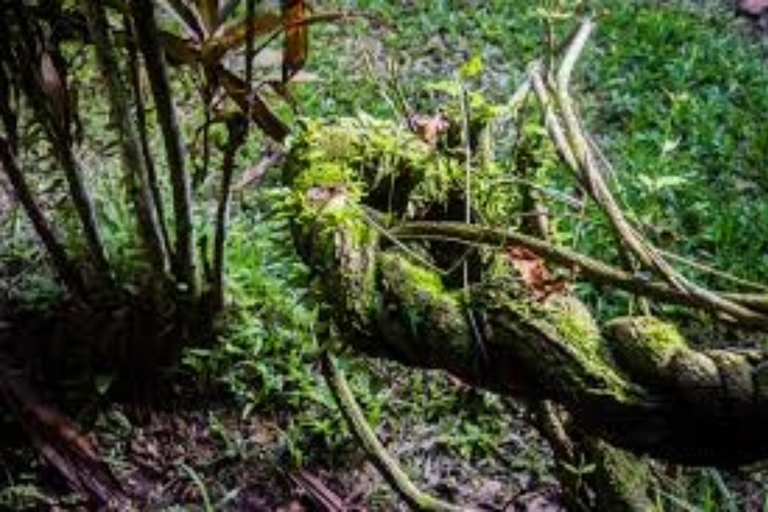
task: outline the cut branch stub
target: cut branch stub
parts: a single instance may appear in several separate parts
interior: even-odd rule
[[[347,344],[370,355],[389,358],[415,367],[444,369],[477,386],[503,394],[527,399],[548,399],[565,406],[580,428],[619,447],[679,462],[725,466],[755,461],[768,456],[768,443],[763,442],[768,423],[768,360],[763,353],[731,350],[701,351],[692,348],[674,326],[652,317],[617,319],[600,329],[588,309],[575,296],[553,295],[542,303],[498,269],[514,272],[501,247],[487,253],[492,263],[468,293],[461,287],[453,288],[435,265],[429,242],[400,241],[382,224],[394,215],[404,220],[419,220],[423,212],[446,211],[453,187],[461,187],[461,178],[451,173],[455,166],[432,156],[429,147],[395,127],[376,122],[346,121],[332,127],[310,126],[294,140],[285,165],[285,181],[293,188],[292,213],[295,241],[300,254],[316,273],[323,299],[329,304],[338,331]],[[396,195],[404,207],[388,215],[382,212],[392,201],[381,203],[385,195]]]

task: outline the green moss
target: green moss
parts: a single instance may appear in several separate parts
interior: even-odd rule
[[[600,331],[591,314],[579,300],[572,297],[559,297],[547,303],[547,310],[550,314],[553,323],[556,327],[561,338],[578,347],[579,352],[590,358],[602,359],[604,352]]]
[[[714,361],[703,353],[688,349],[684,349],[676,353],[672,358],[669,364],[668,378],[672,380],[677,391],[686,401],[702,408],[710,407],[714,409],[718,407],[722,383],[720,373]]]
[[[670,363],[676,355],[688,349],[688,345],[675,326],[653,317],[618,318],[605,326],[606,335],[610,341],[610,347],[618,363],[634,378],[641,382],[650,384],[663,385],[668,383],[671,376]]]
[[[755,387],[753,381],[753,366],[749,361],[747,356],[733,351],[723,350],[712,350],[706,352],[706,356],[713,360],[717,367],[721,382],[722,392],[726,400],[732,404],[740,406],[751,404],[754,398]]]
[[[379,300],[376,278],[376,250],[378,246],[378,234],[351,211],[343,211],[336,214],[326,214],[321,219],[322,227],[315,235],[312,255],[313,267],[318,273],[318,277],[322,282],[325,299],[334,306],[334,313],[345,328],[360,331],[369,331],[378,314]]]
[[[649,497],[649,492],[653,482],[653,478],[647,462],[625,451],[612,447],[606,443],[598,441],[593,451],[595,455],[597,466],[598,490],[597,502],[599,509],[621,511],[647,511],[654,510],[653,505]]]
[[[420,343],[425,346],[440,347],[441,353],[434,352],[434,357],[460,361],[472,355],[473,342],[465,319],[464,308],[458,295],[446,290],[439,275],[410,262],[405,255],[391,252],[381,252],[378,257],[386,294],[394,297],[403,321],[411,325],[410,340],[402,340],[401,343]]]
[[[556,332],[556,339],[570,350],[575,357],[579,367],[572,369],[577,373],[582,372],[591,379],[595,379],[612,392],[623,395],[625,390],[625,382],[613,367],[599,329],[593,317],[584,304],[574,297],[557,297],[547,303],[545,307],[544,324],[553,326]]]
[[[501,299],[502,307],[512,314],[501,326],[502,330],[509,331],[503,342],[512,345],[521,364],[536,375],[538,380],[552,393],[566,400],[592,395],[593,397],[611,395],[617,400],[630,401],[632,389],[612,365],[612,361],[606,355],[599,329],[584,305],[577,298],[559,297],[541,305],[529,298]],[[501,318],[499,313],[495,312],[491,315]]]
[[[404,292],[403,299],[414,305],[418,304],[418,295],[425,295],[431,297],[437,297],[447,293],[439,275],[435,272],[409,262],[404,255],[391,252],[383,252],[380,257],[383,273],[391,278],[392,283],[397,283],[397,289]]]
[[[354,183],[359,190],[365,189],[364,197],[377,196],[386,203],[394,198],[402,202],[400,210],[405,211],[405,205],[410,204],[413,210],[418,210],[431,203],[439,203],[446,200],[450,190],[461,186],[462,167],[455,160],[439,156],[431,147],[404,127],[392,122],[378,120],[362,115],[355,118],[342,118],[331,125],[313,121],[306,121],[302,130],[290,140],[288,157],[284,169],[284,180],[295,189],[308,190],[312,187],[345,184],[350,187]]]
[[[324,187],[343,186],[348,187],[357,185],[353,170],[339,163],[325,161],[316,163],[307,167],[303,172],[298,175],[293,183],[293,189],[298,192],[303,193],[316,187]]]

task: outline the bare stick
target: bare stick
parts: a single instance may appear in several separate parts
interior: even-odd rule
[[[330,354],[325,350],[322,355],[322,365],[325,378],[337,402],[351,429],[363,446],[366,452],[382,475],[393,488],[414,510],[438,512],[471,512],[471,509],[450,504],[424,493],[417,488],[398,464],[389,454],[373,432],[354,396],[345,377]]]

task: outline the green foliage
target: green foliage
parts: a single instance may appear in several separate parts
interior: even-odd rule
[[[51,504],[52,500],[47,496],[40,489],[33,485],[27,484],[21,484],[3,488],[0,492],[0,506],[8,510],[15,510],[19,511],[26,510],[35,510],[39,507],[43,507]]]
[[[587,87],[592,96],[594,130],[605,135],[610,158],[615,160],[619,190],[638,220],[660,245],[758,281],[765,281],[768,276],[764,262],[768,241],[760,227],[768,218],[768,206],[760,200],[768,184],[765,125],[768,120],[768,77],[759,48],[738,32],[740,28],[725,15],[718,17],[699,11],[634,7],[611,9],[596,39],[597,49],[584,67],[589,70]]]
[[[737,495],[730,490],[725,474],[715,469],[691,470],[674,481],[670,479],[663,479],[662,489],[658,493],[657,505],[660,510],[678,512],[735,512],[749,508],[745,502],[745,497]]]
[[[297,409],[302,407],[303,392],[314,386],[314,377],[310,369],[315,357],[313,330],[314,313],[302,299],[306,293],[307,271],[291,252],[285,221],[275,217],[265,218],[254,212],[243,213],[230,227],[228,287],[231,301],[237,306],[230,309],[221,321],[222,335],[216,346],[208,349],[194,348],[187,354],[186,364],[201,374],[223,381],[245,408],[271,402],[280,407],[287,405]]]
[[[597,15],[598,31],[579,69],[580,94],[588,124],[617,172],[614,185],[630,214],[657,245],[757,281],[767,278],[765,260],[768,241],[759,228],[768,220],[768,207],[757,199],[765,193],[767,164],[765,126],[768,114],[768,77],[758,45],[746,37],[744,28],[719,6],[681,1],[675,2],[598,0],[586,4]],[[546,24],[552,22],[556,44],[562,42],[578,19],[573,3],[525,0],[520,2],[485,2],[468,10],[453,0],[404,7],[388,2],[369,0],[355,4],[392,22],[370,30],[352,26],[353,50],[337,28],[325,29],[318,36],[324,43],[342,45],[349,57],[330,62],[321,55],[313,62],[329,81],[329,88],[320,85],[304,98],[308,109],[322,115],[346,115],[361,110],[391,117],[394,95],[392,81],[418,113],[429,113],[457,107],[456,94],[428,84],[450,84],[458,69],[474,69],[477,73],[464,74],[472,90],[501,105],[510,97],[529,63],[546,53]],[[613,240],[598,212],[590,208],[583,217],[564,207],[554,215],[559,237],[595,254],[609,254]],[[551,165],[551,147],[540,147],[541,185],[566,197],[571,194],[562,169]],[[367,57],[372,62],[392,61],[391,67],[358,65]],[[502,142],[510,136],[503,132],[496,135]],[[343,76],[347,87],[336,82]]]

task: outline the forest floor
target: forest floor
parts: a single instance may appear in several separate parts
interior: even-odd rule
[[[49,385],[64,364],[59,354],[78,341],[65,335],[56,318],[48,324],[0,307],[0,363],[21,352],[36,354],[30,347],[47,347],[48,361],[35,361],[31,374],[33,385],[49,404],[58,404],[82,427],[87,439],[114,471],[128,494],[135,496],[141,510],[236,510],[253,511],[354,510],[389,511],[406,510],[367,460],[337,415],[327,392],[313,391],[315,403],[281,404],[255,408],[232,396],[231,386],[218,384],[202,389],[190,384],[190,375],[182,372],[164,382],[165,390],[145,401],[128,400],[110,404],[107,385],[97,380]],[[406,372],[392,364],[352,360],[349,366],[369,376],[358,377],[357,388],[365,391],[360,397],[388,450],[403,462],[421,489],[456,503],[470,504],[483,510],[562,510],[547,448],[527,424],[524,408],[469,389],[444,375],[424,372]],[[88,505],[30,444],[24,427],[12,421],[0,422],[0,467],[3,471],[0,489],[0,508],[11,510],[88,510]],[[427,41],[426,57],[417,63],[429,77],[456,71],[445,68],[459,64],[469,50],[447,64],[443,61],[441,35]],[[764,480],[727,479],[732,492],[740,494],[743,510],[761,510]],[[308,362],[309,377],[296,378],[300,386],[324,387],[318,369]],[[341,47],[351,47],[360,41],[351,36]],[[4,263],[1,272],[15,275],[19,273]],[[501,83],[510,78],[501,74],[488,79]],[[724,482],[716,472],[711,474],[712,482]],[[316,96],[309,101],[326,101]],[[83,400],[83,388],[90,391]]]
[[[128,400],[93,393],[93,381],[77,379],[83,359],[71,358],[72,346],[82,342],[62,314],[35,319],[33,314],[6,311],[0,318],[0,349],[5,367],[0,368],[5,390],[15,389],[16,378],[42,392],[24,391],[25,400],[47,410],[43,415],[58,415],[57,403],[67,412],[57,428],[65,429],[70,417],[83,427],[83,439],[65,438],[66,443],[82,442],[94,448],[118,478],[124,493],[142,510],[324,511],[329,510],[387,511],[406,510],[349,435],[329,447],[328,439],[293,424],[300,415],[278,407],[247,415],[219,385],[200,389],[185,374],[159,380],[127,392]],[[405,386],[426,386],[440,396],[451,396],[450,405],[430,404],[433,410],[424,416],[401,406],[400,414],[380,423],[377,432],[393,455],[402,460],[423,490],[458,503],[471,504],[485,510],[558,510],[556,482],[549,476],[547,449],[523,420],[524,411],[511,404],[488,403],[492,398],[476,392],[454,380],[437,373],[423,373],[419,382],[394,364],[366,363],[370,370],[387,378],[391,402],[425,402]],[[41,431],[35,415],[22,414],[24,424],[13,421],[0,422],[0,464],[8,481],[0,493],[0,510],[87,510],[92,508],[49,457],[29,444],[29,435],[38,436]],[[494,420],[494,428],[505,432],[494,437],[492,446],[483,446],[485,433],[461,430],[468,416],[487,417],[504,414],[505,420]],[[459,444],[479,452],[458,454],[449,436],[469,436]],[[96,466],[86,463],[80,479],[98,478]],[[11,362],[27,362],[25,374],[8,371]],[[62,354],[66,346],[68,356],[30,359],[31,354]],[[54,450],[68,450],[43,435],[43,444],[51,442]],[[320,409],[302,417],[302,422],[313,422]],[[300,442],[298,457],[292,446]]]

